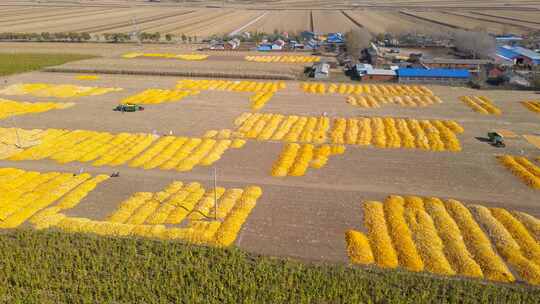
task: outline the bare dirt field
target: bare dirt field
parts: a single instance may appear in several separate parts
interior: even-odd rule
[[[216,163],[219,186],[241,187],[258,184],[264,191],[237,238],[236,245],[249,251],[263,254],[293,257],[310,260],[347,261],[344,234],[347,229],[362,230],[362,201],[381,200],[390,194],[433,196],[527,212],[540,217],[538,190],[529,187],[498,163],[496,156],[503,154],[521,155],[534,159],[540,151],[521,137],[507,140],[507,147],[498,149],[476,139],[495,129],[508,129],[520,135],[540,133],[538,115],[527,110],[518,101],[538,98],[531,92],[501,91],[479,91],[458,87],[428,86],[444,103],[422,108],[388,106],[375,109],[363,109],[346,104],[345,96],[305,94],[300,88],[300,82],[286,81],[287,88],[280,91],[261,109],[261,113],[279,113],[287,115],[320,115],[325,111],[330,118],[387,116],[421,119],[451,119],[462,125],[466,132],[458,136],[463,148],[462,152],[433,152],[414,149],[384,149],[373,147],[348,146],[343,155],[332,157],[324,168],[308,170],[305,176],[272,177],[270,172],[283,147],[284,142],[248,140],[244,148],[229,150]],[[0,79],[3,87],[18,83],[44,83],[123,88],[120,92],[59,100],[50,97],[20,96],[0,96],[6,98],[29,102],[48,101],[74,102],[76,106],[66,109],[18,116],[13,119],[0,120],[0,127],[77,129],[114,132],[173,134],[177,136],[203,136],[207,130],[234,129],[233,121],[243,113],[250,112],[249,93],[206,91],[178,102],[150,105],[143,112],[123,113],[111,111],[122,99],[150,88],[172,89],[180,77],[155,77],[120,75],[100,75],[100,79],[93,81],[77,80],[76,74],[34,72]],[[92,174],[120,171],[120,178],[112,178],[101,184],[76,207],[69,211],[69,215],[101,220],[115,210],[121,201],[138,191],[158,191],[174,180],[201,182],[207,188],[212,187],[212,167],[198,166],[187,172],[166,171],[157,169],[147,170],[125,166],[115,167],[95,167],[88,163],[59,164],[50,160],[30,161],[4,161],[0,166],[42,171],[78,172],[81,168]],[[503,112],[501,116],[485,115],[474,112],[459,100],[460,95],[481,95],[489,96]],[[123,64],[124,59],[112,58],[99,59],[105,65]],[[150,69],[152,64],[141,64],[141,69]]]
[[[514,1],[510,3],[480,1],[422,1],[405,3],[392,1],[367,3],[360,5],[352,5],[346,2],[329,4],[321,1],[280,1],[264,3],[256,6],[240,3],[228,4],[222,9],[222,3],[205,2],[206,7],[194,2],[175,4],[170,2],[156,3],[132,2],[128,4],[122,1],[69,3],[63,2],[39,3],[25,1],[1,3],[3,9],[0,15],[0,26],[3,32],[50,32],[129,33],[137,31],[168,33],[179,35],[183,34],[201,37],[228,34],[237,30],[273,32],[274,30],[292,32],[311,30],[322,32],[344,32],[356,27],[341,11],[346,12],[359,24],[376,33],[398,28],[405,30],[431,30],[435,31],[453,28],[471,29],[477,27],[483,27],[494,34],[508,31],[519,34],[538,28],[537,20],[540,15],[540,11],[530,2]],[[404,9],[410,16],[399,13]],[[483,10],[486,6],[490,11]],[[431,6],[430,10],[424,9]]]

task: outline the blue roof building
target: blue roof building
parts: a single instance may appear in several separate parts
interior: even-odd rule
[[[397,71],[398,79],[400,83],[441,83],[445,84],[456,83],[464,83],[468,81],[471,75],[468,69],[433,69],[411,68],[399,68]]]
[[[510,62],[514,64],[540,65],[540,54],[528,49],[521,47],[517,46],[510,46],[506,45],[504,46],[497,47],[496,54],[498,60],[503,61]]]

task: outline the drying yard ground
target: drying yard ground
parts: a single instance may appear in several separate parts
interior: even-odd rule
[[[78,4],[69,4],[64,2],[39,4],[23,1],[1,3],[0,26],[2,32],[86,32],[94,34],[113,33],[130,33],[135,31],[154,32],[165,34],[196,36],[200,38],[246,31],[255,31],[271,33],[275,31],[299,32],[307,30],[322,32],[346,31],[360,26],[365,27],[375,34],[387,31],[446,31],[457,28],[468,29],[482,27],[492,33],[499,34],[509,31],[518,34],[522,34],[539,29],[540,7],[532,2],[512,1],[508,4],[479,1],[458,1],[454,3],[448,3],[441,1],[419,1],[408,5],[401,2],[390,6],[384,3],[380,3],[352,6],[348,3],[332,3],[300,1],[280,1],[265,3],[256,6],[239,3],[228,3],[225,8],[216,8],[205,2],[206,8],[195,3],[173,4],[165,2],[150,5],[140,2],[127,6],[125,2],[82,2]],[[424,9],[432,5],[430,10]]]
[[[525,212],[540,217],[538,190],[529,187],[498,162],[496,156],[504,154],[526,156],[532,161],[539,156],[539,150],[522,137],[507,139],[507,148],[497,149],[475,138],[485,136],[489,130],[508,129],[519,135],[538,134],[540,127],[538,115],[521,105],[520,101],[539,99],[533,92],[501,91],[477,91],[459,87],[427,86],[444,102],[423,107],[406,107],[388,104],[377,108],[362,108],[346,103],[346,95],[332,94],[323,95],[306,93],[298,81],[285,81],[287,87],[277,91],[259,112],[320,117],[324,112],[329,118],[388,117],[437,120],[454,120],[464,128],[464,132],[457,135],[462,147],[461,152],[436,152],[413,149],[347,145],[345,154],[332,156],[322,169],[308,169],[304,176],[273,177],[272,169],[286,143],[282,141],[248,139],[244,147],[227,151],[215,162],[218,172],[218,185],[227,188],[243,188],[249,185],[260,186],[263,193],[237,236],[235,245],[252,253],[320,261],[349,262],[344,235],[348,229],[363,231],[362,202],[369,200],[383,201],[389,194],[428,196],[457,199],[464,202]],[[250,110],[250,93],[205,90],[176,102],[148,105],[143,112],[122,113],[111,111],[123,99],[151,88],[174,89],[180,78],[130,75],[101,75],[95,80],[78,79],[74,73],[32,72],[0,78],[4,87],[20,83],[66,84],[124,89],[99,95],[68,98],[38,97],[31,95],[0,95],[4,99],[29,102],[55,101],[76,103],[68,108],[0,120],[1,128],[15,127],[26,129],[76,129],[115,133],[126,132],[130,133],[169,134],[176,136],[201,137],[209,130],[235,129],[234,120]],[[197,166],[186,172],[155,169],[146,170],[125,166],[93,166],[91,162],[61,164],[49,159],[40,160],[0,161],[0,166],[47,172],[78,172],[82,169],[93,176],[120,171],[120,177],[103,181],[74,208],[67,211],[67,215],[103,220],[117,209],[120,203],[136,192],[146,191],[155,193],[163,189],[173,181],[200,182],[204,188],[210,189],[213,183],[211,167]],[[107,57],[82,61],[66,65],[92,66],[100,61],[112,66],[125,60],[135,65],[146,62],[139,69],[155,69],[169,64],[172,59],[121,59],[118,52]],[[464,95],[489,97],[501,111],[502,115],[485,115],[475,112],[458,98]],[[252,63],[263,69],[274,64]]]

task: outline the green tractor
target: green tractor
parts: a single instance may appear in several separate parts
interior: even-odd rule
[[[117,106],[117,107],[112,110],[116,111],[125,112],[130,112],[143,111],[144,109],[145,108],[137,104],[132,104],[126,103],[128,104],[121,104]]]
[[[495,147],[506,147],[503,136],[497,132],[489,132],[488,134],[488,138],[491,145]]]

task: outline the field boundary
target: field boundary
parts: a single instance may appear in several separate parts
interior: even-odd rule
[[[101,74],[124,75],[162,76],[185,77],[198,77],[221,78],[248,79],[261,79],[284,80],[297,80],[296,76],[289,74],[275,74],[241,73],[209,72],[187,71],[153,71],[131,70],[96,69],[88,68],[72,68],[52,67],[43,69],[44,72],[63,73],[80,73]]]

